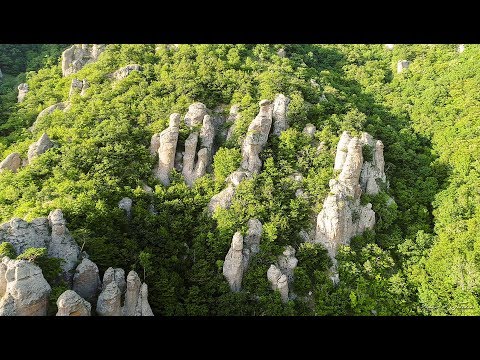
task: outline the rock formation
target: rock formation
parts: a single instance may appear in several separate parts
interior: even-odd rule
[[[136,64],[130,64],[117,70],[112,75],[115,80],[120,80],[125,78],[133,71],[141,71],[142,69],[142,67],[140,65]]]
[[[293,282],[294,276],[294,270],[298,264],[298,260],[295,256],[296,251],[292,246],[288,245],[285,249],[283,253],[278,258],[278,266],[281,272],[286,275],[289,284]]]
[[[6,157],[1,163],[0,161],[0,172],[4,171],[6,169],[10,170],[15,173],[20,167],[22,163],[21,159],[20,154],[16,153],[12,153]]]
[[[385,44],[385,47],[389,50],[393,50],[394,46],[394,44]]]
[[[188,111],[184,118],[185,125],[189,127],[198,126],[202,124],[204,119],[205,115],[207,115],[207,110],[206,106],[202,103],[198,102],[191,104],[188,109]]]
[[[278,50],[277,54],[279,57],[284,58],[286,57],[286,53],[285,49],[282,48]]]
[[[303,132],[304,133],[308,135],[308,136],[313,137],[316,131],[316,126],[310,123],[309,123],[304,127]]]
[[[156,155],[157,157],[159,146],[160,148],[160,134],[156,134],[158,133],[152,135],[151,141],[149,149],[151,155],[155,157]]]
[[[250,219],[247,224],[248,226],[247,234],[244,238],[239,230],[233,236],[230,248],[225,258],[223,269],[223,274],[227,280],[232,291],[236,292],[240,291],[244,272],[247,270],[252,256],[259,252],[259,245],[263,230],[263,227],[261,223],[258,219]]]
[[[27,163],[29,163],[37,156],[42,154],[54,146],[53,142],[50,139],[46,133],[43,133],[39,140],[29,146],[27,157],[28,159]]]
[[[0,264],[0,316],[43,316],[47,315],[48,298],[52,289],[43,276],[42,271],[36,264],[23,260],[12,260],[5,256]]]
[[[262,164],[259,155],[263,148],[266,144],[272,123],[272,105],[270,100],[262,100],[260,103],[260,112],[252,122],[249,127],[242,146],[242,160],[241,167],[252,174],[256,174],[261,170]]]
[[[324,201],[323,208],[317,218],[316,232],[314,242],[323,243],[335,264],[335,257],[339,244],[348,245],[351,238],[362,233],[367,229],[372,229],[375,223],[375,214],[370,203],[362,206],[360,199],[362,193],[375,194],[379,192],[379,184],[385,181],[383,153],[383,145],[381,141],[373,139],[369,134],[364,133],[361,138],[351,137],[344,131],[337,146],[334,169],[340,171],[338,178],[330,180],[330,193]],[[363,152],[364,147],[373,149],[371,158],[364,161]]]
[[[463,52],[465,49],[465,45],[463,44],[459,44],[457,48],[457,52],[459,53],[463,53]]]
[[[62,73],[64,77],[70,75],[79,71],[86,65],[97,60],[99,56],[104,50],[104,45],[94,44],[76,44],[65,50],[62,54]]]
[[[39,218],[35,219],[30,223],[18,218],[14,218],[6,223],[0,225],[0,243],[7,242],[11,243],[17,254],[22,254],[27,248],[36,247],[34,248],[48,247],[50,240],[50,232],[47,218]]]
[[[401,73],[402,72],[409,67],[410,63],[409,61],[405,60],[399,60],[397,63],[397,73]]]
[[[43,117],[54,112],[56,110],[65,110],[69,104],[67,103],[69,102],[61,102],[52,105],[46,108],[39,113],[36,119],[36,121],[37,121]]]
[[[24,99],[29,90],[29,88],[28,84],[24,83],[22,83],[18,85],[17,90],[18,88],[17,102],[19,103],[23,102]]]
[[[81,263],[77,267],[73,279],[73,291],[77,293],[81,297],[92,303],[97,299],[97,296],[101,289],[101,283],[99,275],[99,270],[96,264],[87,258],[84,258]]]
[[[119,201],[118,206],[120,209],[124,210],[125,213],[128,218],[132,217],[131,216],[131,211],[133,202],[131,198],[126,197],[124,198],[123,198]]]
[[[84,96],[86,92],[86,88],[87,90],[89,88],[89,84],[87,80],[85,79],[81,80],[74,78],[72,81],[70,88],[69,94],[69,98],[73,95],[79,92],[81,96]]]
[[[106,285],[104,289],[100,294],[98,298],[96,309],[97,314],[101,316],[121,316],[121,293],[117,283],[113,281]]]
[[[70,282],[73,280],[73,271],[75,268],[79,259],[80,252],[80,248],[70,234],[66,226],[66,221],[63,216],[63,213],[60,209],[56,209],[49,214],[48,219],[51,230],[51,238],[48,245],[48,255],[51,257],[55,257],[63,259],[62,267],[64,278]]]
[[[286,275],[281,273],[280,269],[275,265],[272,264],[269,268],[267,272],[267,278],[271,284],[272,290],[280,292],[281,298],[283,302],[287,302],[289,298],[288,296],[289,292],[288,280]]]
[[[56,302],[58,309],[56,316],[91,316],[91,304],[74,291],[72,290],[67,290],[60,295]]]
[[[235,123],[241,115],[239,114],[240,106],[238,105],[232,105],[229,112],[229,115],[226,120],[227,123],[231,124],[229,128],[228,129],[226,136],[226,140],[229,140],[232,136],[235,129]]]
[[[282,94],[278,94],[275,99],[273,105],[273,115],[272,113],[274,123],[273,124],[274,129],[273,130],[273,134],[279,136],[282,132],[288,128],[288,123],[287,114],[288,106],[290,102],[290,99]]]
[[[111,283],[114,282],[116,283],[122,295],[125,292],[126,288],[125,273],[123,269],[121,268],[114,268],[110,267],[105,271],[103,279],[102,290],[105,290],[106,286]]]
[[[137,273],[133,270],[129,272],[127,279],[127,289],[125,297],[125,304],[123,308],[123,316],[154,316],[150,306],[148,302],[148,286],[144,283],[142,284],[140,279]]]
[[[159,162],[155,174],[158,179],[165,185],[170,185],[169,172],[174,168],[174,163],[177,144],[179,131],[180,118],[180,114],[175,113],[170,115],[169,127],[160,133],[160,140],[158,150],[159,158]]]

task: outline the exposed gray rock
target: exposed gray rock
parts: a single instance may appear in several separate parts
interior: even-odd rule
[[[253,174],[257,173],[261,170],[262,164],[259,155],[268,140],[268,137],[272,123],[272,103],[268,100],[262,100],[260,103],[260,112],[252,122],[249,127],[242,146],[242,160],[241,167]]]
[[[126,290],[125,271],[121,268],[114,268],[110,267],[105,271],[103,279],[102,290],[105,290],[108,284],[115,282],[122,295]]]
[[[335,160],[334,166],[334,170],[341,170],[345,161],[348,151],[348,145],[351,139],[351,138],[347,131],[343,132],[337,145],[336,155]]]
[[[149,150],[151,155],[155,157],[158,154],[158,150],[160,146],[160,134],[156,133],[158,134],[153,134],[152,136]]]
[[[232,291],[236,292],[240,291],[244,268],[243,251],[243,238],[242,234],[238,230],[234,235],[232,239],[231,246],[225,258],[223,266],[223,274],[227,280],[229,284]]]
[[[30,223],[18,218],[13,218],[8,222],[0,225],[0,243],[5,242],[11,243],[17,254],[21,254],[27,249],[32,247],[39,248],[43,247],[47,248],[49,245],[51,237],[47,218],[39,218],[35,219]]]
[[[93,303],[96,300],[97,296],[101,289],[101,283],[99,275],[99,270],[96,264],[87,258],[84,258],[81,263],[77,267],[73,279],[73,290],[80,296],[88,301]]]
[[[3,74],[0,68],[0,79],[3,78]]]
[[[0,275],[4,275],[0,283],[0,289],[4,289],[0,302],[0,316],[45,316],[47,312],[48,302],[48,298],[52,289],[43,276],[42,271],[36,264],[23,260],[12,260],[4,256],[0,270]]]
[[[72,82],[70,88],[69,94],[69,98],[73,95],[77,93],[78,93],[82,96],[84,96],[86,92],[86,88],[87,90],[89,88],[89,84],[87,80],[85,79],[81,80],[77,79],[72,79]]]
[[[235,123],[238,119],[240,116],[239,112],[240,108],[240,106],[236,104],[231,106],[228,118],[227,119],[227,123],[231,124],[229,128],[228,129],[226,136],[226,140],[228,140],[232,137],[235,127]]]
[[[22,163],[21,159],[20,154],[16,153],[12,153],[6,157],[0,164],[0,172],[1,172],[7,169],[10,170],[15,173],[20,167]]]
[[[198,139],[198,133],[193,131],[188,137],[185,142],[185,151],[183,155],[183,165],[182,172],[184,176],[186,182],[190,187],[193,183],[194,179],[194,170],[196,151]]]
[[[80,252],[80,248],[70,234],[66,226],[66,221],[63,216],[63,212],[59,209],[56,209],[49,214],[48,218],[51,231],[51,237],[48,248],[48,255],[51,257],[55,257],[63,259],[62,268],[64,277],[70,284],[73,279],[73,273],[79,259]]]
[[[360,179],[360,183],[363,193],[374,195],[380,193],[380,184],[386,183],[386,176],[384,172],[384,167],[385,163],[383,154],[384,144],[379,140],[374,140],[371,135],[363,132],[361,139],[362,146],[368,146],[372,152],[372,157],[371,161],[364,161],[361,172]]]
[[[99,316],[122,316],[121,301],[121,291],[114,280],[106,285],[104,289],[100,294],[98,298],[97,304],[96,311]]]
[[[393,50],[394,46],[394,44],[385,44],[385,47],[389,50]]]
[[[142,67],[140,65],[136,64],[130,64],[117,70],[113,73],[113,78],[117,80],[120,80],[125,78],[133,71],[142,71]]]
[[[288,245],[285,249],[283,253],[278,258],[278,266],[282,273],[286,275],[290,285],[293,281],[294,277],[294,270],[297,266],[298,260],[295,256],[296,251],[292,246]]]
[[[205,148],[207,149],[209,154],[211,154],[215,135],[215,128],[212,122],[212,118],[208,115],[205,115],[203,121],[202,127],[200,133],[200,140],[201,148]]]
[[[183,158],[184,152],[178,151],[175,154],[174,167],[178,172],[182,173],[183,171]]]
[[[64,111],[67,107],[70,104],[67,102],[59,102],[61,103],[54,104],[46,108],[39,113],[36,119],[36,121],[37,121],[43,117],[54,112],[55,110],[59,110]],[[35,122],[33,127],[34,129],[35,127]]]
[[[206,107],[203,103],[197,102],[190,105],[184,119],[185,125],[189,126],[190,127],[202,125],[205,115],[207,115],[207,111]]]
[[[273,115],[272,113],[274,123],[273,124],[274,128],[273,130],[273,134],[279,136],[282,132],[288,128],[288,123],[287,114],[288,106],[290,102],[290,99],[282,94],[278,94],[275,99],[273,105]]]
[[[128,273],[126,284],[125,304],[123,310],[123,316],[135,316],[136,307],[140,292],[140,289],[142,284],[140,279],[137,273],[133,270]]]
[[[277,54],[279,57],[284,58],[286,57],[286,53],[285,49],[282,48],[278,50]]]
[[[23,102],[24,99],[29,90],[29,87],[27,83],[22,83],[18,85],[17,90],[18,88],[17,102],[19,103]]]
[[[316,129],[315,125],[309,123],[304,127],[303,132],[311,137],[313,137],[316,131]]]
[[[91,316],[91,304],[74,291],[72,290],[67,290],[61,294],[57,300],[57,304],[58,310],[56,316]]]
[[[465,49],[465,45],[463,44],[459,44],[457,48],[457,52],[459,53],[463,53]]]
[[[140,289],[139,297],[138,298],[135,312],[135,316],[154,316],[153,312],[149,304],[148,299],[148,287],[146,283],[143,283]]]
[[[212,197],[207,207],[208,211],[212,214],[217,208],[228,209],[231,205],[232,201],[235,194],[235,187],[231,184],[230,184],[220,192]]]
[[[90,86],[89,82],[85,79],[83,79],[82,82],[82,86],[80,94],[81,97],[82,95],[82,97],[86,95],[86,91]]]
[[[38,141],[30,145],[28,150],[27,159],[28,157],[28,162],[26,163],[30,163],[33,159],[34,158],[42,154],[54,146],[53,142],[50,139],[46,133],[43,133]]]
[[[85,65],[90,63],[96,61],[104,49],[104,45],[94,44],[76,44],[65,50],[62,54],[62,73],[64,77],[72,74],[77,72],[82,69]]]
[[[158,149],[159,159],[158,167],[157,167],[155,175],[164,185],[170,185],[169,172],[174,168],[174,163],[177,143],[178,139],[180,119],[180,114],[175,113],[170,115],[169,127],[160,133],[160,144]]]
[[[409,67],[410,63],[409,61],[405,60],[399,60],[397,63],[397,73],[401,73],[402,72]]]
[[[131,212],[133,201],[128,197],[124,197],[126,198],[123,198],[119,201],[118,206],[120,209],[124,210],[125,213],[128,218],[132,217],[131,216]]]
[[[248,227],[247,234],[244,238],[245,247],[249,250],[249,255],[256,255],[259,251],[259,246],[263,231],[263,226],[261,222],[257,219],[250,219],[247,224]]]
[[[272,290],[280,292],[281,298],[283,302],[288,302],[288,292],[289,294],[288,281],[287,276],[281,273],[280,269],[276,266],[272,264],[267,272],[267,278],[271,284]]]

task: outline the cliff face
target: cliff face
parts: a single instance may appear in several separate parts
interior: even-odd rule
[[[361,205],[361,197],[363,193],[373,195],[377,194],[382,186],[387,180],[384,172],[383,143],[379,140],[373,139],[371,135],[364,132],[360,138],[352,137],[345,131],[341,137],[337,146],[334,169],[339,172],[338,178],[329,180],[330,192],[324,202],[322,211],[318,215],[314,242],[323,244],[334,261],[339,245],[348,245],[352,237],[361,234],[367,229],[372,229],[375,224],[375,213],[372,209],[372,203]],[[369,157],[364,159],[364,151]]]

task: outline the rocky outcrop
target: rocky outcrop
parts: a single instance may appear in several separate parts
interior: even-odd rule
[[[129,218],[131,217],[131,212],[133,201],[129,197],[125,197],[120,200],[118,204],[118,207],[124,211],[126,216]]]
[[[102,290],[105,290],[106,286],[111,283],[114,282],[116,283],[122,295],[125,292],[126,288],[125,273],[123,269],[121,268],[114,268],[110,267],[105,271],[104,275],[103,280]]]
[[[275,99],[273,105],[273,122],[274,120],[273,127],[274,127],[273,132],[274,135],[279,136],[282,132],[288,128],[288,123],[287,114],[288,106],[290,102],[290,99],[282,94],[278,94]]]
[[[394,46],[394,44],[385,44],[385,47],[389,50],[393,50]]]
[[[309,135],[307,136],[313,137],[315,135],[316,129],[315,125],[309,123],[304,127],[303,132],[303,133]]]
[[[278,50],[277,55],[282,58],[285,58],[287,54],[286,53],[285,49],[282,48]]]
[[[234,234],[230,248],[225,258],[223,269],[223,274],[227,280],[232,291],[236,292],[240,291],[244,272],[246,271],[253,255],[257,254],[259,251],[259,246],[263,230],[263,227],[261,223],[258,219],[250,219],[248,222],[248,229],[245,239],[239,231]]]
[[[12,260],[5,256],[0,264],[0,316],[43,316],[47,315],[48,299],[52,289],[43,276],[42,271],[36,264],[23,260]]]
[[[463,44],[459,44],[457,48],[457,52],[459,53],[463,53],[465,49],[465,45]]]
[[[288,245],[285,249],[283,253],[278,258],[278,266],[282,273],[286,275],[289,284],[293,283],[294,275],[294,270],[297,266],[298,260],[295,256],[296,251],[292,246]]]
[[[123,308],[123,316],[154,316],[150,306],[148,302],[148,286],[144,283],[142,284],[140,279],[137,273],[133,270],[129,272],[127,279],[127,289],[125,297],[125,304]]]
[[[97,296],[101,289],[101,283],[99,275],[99,270],[96,264],[87,258],[84,258],[81,263],[77,267],[73,279],[73,290],[81,297],[92,303],[97,299]]]
[[[85,79],[81,80],[77,79],[72,79],[72,82],[70,88],[69,94],[69,98],[75,94],[80,93],[81,96],[84,96],[86,94],[86,90],[89,88],[89,84],[87,80]]]
[[[9,170],[15,173],[20,167],[22,163],[21,159],[20,154],[16,153],[12,153],[6,157],[1,163],[0,161],[0,172],[4,171],[5,170]]]
[[[206,106],[202,103],[198,102],[191,104],[188,109],[188,111],[184,118],[185,125],[189,127],[197,126],[202,125],[205,115],[207,115],[207,110]]]
[[[142,67],[140,65],[136,64],[130,64],[117,70],[112,75],[115,80],[120,80],[126,78],[131,72],[136,71],[142,71]]]
[[[410,62],[406,60],[399,60],[397,63],[397,73],[402,73],[403,71],[404,70],[408,68],[410,64]]]
[[[226,140],[229,140],[232,136],[235,129],[235,124],[237,120],[238,120],[240,116],[239,112],[240,108],[240,106],[235,104],[231,106],[228,117],[227,116],[226,122],[230,125],[227,132],[226,136]]]
[[[113,281],[107,284],[104,289],[100,294],[97,301],[96,311],[99,316],[122,316],[121,301],[121,292],[116,282]]]
[[[56,302],[58,309],[56,316],[91,316],[91,304],[74,291],[72,290],[67,290],[60,295]]]
[[[160,140],[158,149],[159,161],[155,175],[164,185],[170,185],[169,172],[173,169],[178,138],[180,121],[180,114],[175,113],[170,115],[169,127],[160,133]]]
[[[150,154],[155,157],[158,153],[158,150],[160,146],[160,134],[157,133],[152,135],[151,141],[149,149]]]
[[[62,111],[66,109],[68,105],[68,102],[59,102],[61,103],[54,104],[46,108],[39,113],[36,119],[37,120],[38,120],[47,115],[52,113],[56,110],[60,110]]]
[[[18,85],[17,90],[18,88],[17,102],[19,103],[23,102],[24,99],[29,90],[29,87],[27,83],[22,83]]]
[[[348,245],[351,238],[362,233],[367,229],[372,229],[375,223],[375,214],[370,203],[362,206],[360,199],[362,193],[375,194],[379,192],[379,184],[385,181],[383,153],[383,145],[381,141],[373,139],[369,134],[364,133],[361,138],[351,137],[344,131],[337,146],[334,169],[340,171],[338,178],[330,180],[330,193],[324,201],[323,208],[317,218],[316,232],[314,241],[323,244],[334,261],[339,244]],[[364,148],[372,149],[371,159],[364,159],[363,154]]]
[[[289,289],[287,276],[281,272],[281,271],[277,266],[272,264],[267,271],[267,279],[271,284],[272,290],[277,291],[280,293],[283,302],[287,302],[289,299]]]
[[[62,268],[64,277],[70,284],[73,279],[73,272],[79,259],[80,252],[80,248],[70,234],[66,226],[66,221],[63,216],[63,212],[59,209],[56,209],[49,214],[48,219],[51,230],[51,237],[48,246],[48,255],[51,257],[55,257],[63,259]]]
[[[42,154],[54,146],[53,142],[50,139],[46,133],[43,133],[39,140],[29,146],[28,153],[27,155],[28,161],[27,163],[30,163],[33,159],[34,158]]]
[[[97,60],[99,56],[104,50],[104,45],[94,44],[76,44],[65,50],[62,54],[62,73],[64,77],[75,73],[82,69],[86,65]]]
[[[252,174],[256,174],[261,170],[262,162],[258,156],[267,142],[272,122],[272,103],[268,100],[262,100],[260,103],[260,112],[252,122],[249,127],[242,146],[242,160],[241,167]]]

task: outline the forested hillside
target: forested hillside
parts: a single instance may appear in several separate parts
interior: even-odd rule
[[[73,73],[62,71],[61,53],[70,45],[0,45],[0,161],[15,153],[28,160],[16,171],[0,170],[0,224],[17,217],[30,221],[61,208],[73,238],[98,266],[102,275],[109,266],[136,270],[148,284],[149,302],[155,315],[480,315],[480,134],[479,73],[480,46],[467,44],[462,52],[454,45],[400,45],[389,48],[383,44],[315,45],[289,44],[264,45],[108,44],[100,55]],[[370,203],[375,215],[375,226],[352,238],[349,245],[339,247],[334,263],[321,243],[306,240],[305,234],[315,232],[317,217],[327,197],[332,194],[330,180],[339,176],[334,166],[338,143],[344,131],[360,138],[365,131],[383,144],[386,182],[377,194],[361,194],[361,205]],[[158,154],[150,152],[152,136],[172,127],[171,113],[181,114],[177,141],[187,148],[193,129],[183,120],[191,104],[202,102],[213,120],[226,119],[216,130],[211,165],[189,187],[181,171],[171,170],[169,184],[162,183],[155,174],[159,161]],[[261,170],[238,182],[230,207],[207,211],[211,198],[227,188],[231,173],[240,167],[250,124],[263,109],[262,100],[276,101],[278,93],[288,98],[288,128],[275,135],[271,132],[260,154]],[[232,291],[222,271],[235,233],[251,236],[251,219],[259,220],[263,229],[258,251],[249,261],[239,291]],[[289,245],[293,248],[298,262],[292,274],[288,301],[273,289],[266,274]],[[29,146],[46,133],[54,146],[30,160]],[[363,161],[372,161],[372,148],[363,144]],[[118,202],[127,197],[133,201],[127,215]],[[29,85],[20,103],[17,99],[19,83]],[[396,69],[399,60],[409,60],[409,68]],[[38,116],[45,109],[57,103],[63,106]],[[59,283],[52,293],[59,297],[63,285]],[[72,91],[72,81],[83,90]],[[333,268],[339,281],[331,281]]]

